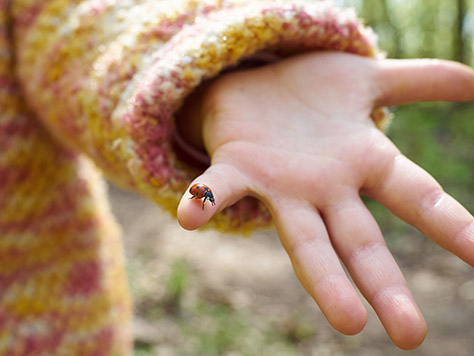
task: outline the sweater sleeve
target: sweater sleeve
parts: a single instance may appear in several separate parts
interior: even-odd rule
[[[325,2],[303,1],[181,0],[143,0],[137,1],[91,0],[86,1],[44,0],[16,0],[13,5],[17,71],[27,101],[44,125],[62,145],[89,156],[112,181],[141,193],[174,214],[178,201],[189,183],[199,172],[179,159],[173,147],[173,117],[186,98],[202,81],[216,76],[223,70],[237,65],[243,60],[261,52],[272,53],[282,57],[313,50],[339,50],[371,57],[377,57],[376,39],[372,32],[361,25],[352,11],[339,9]],[[250,200],[238,203],[214,218],[214,225],[224,228],[251,228],[264,225],[271,219],[263,205]],[[374,119],[384,121],[384,115],[374,115]]]
[[[15,66],[11,36],[11,19],[8,1],[0,1],[0,355],[124,355],[133,348],[129,326],[131,315],[131,304],[123,261],[120,231],[109,210],[104,183],[99,172],[85,155],[74,152],[60,144],[43,128],[25,102],[14,73]]]

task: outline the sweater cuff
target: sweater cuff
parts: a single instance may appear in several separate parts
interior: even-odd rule
[[[153,60],[143,73],[137,73],[140,79],[133,82],[125,110],[120,109],[118,118],[129,134],[120,144],[124,152],[134,152],[129,167],[138,187],[152,198],[161,200],[164,190],[177,192],[174,198],[167,194],[172,202],[170,206],[174,209],[188,183],[198,173],[180,162],[173,148],[173,129],[173,115],[178,110],[189,93],[203,81],[216,76],[224,69],[236,66],[242,58],[247,58],[262,51],[282,57],[314,50],[328,50],[343,51],[369,57],[377,57],[376,37],[371,30],[362,26],[352,10],[341,10],[325,2],[310,3],[306,2],[286,2],[275,1],[250,3],[239,7],[223,8],[204,17],[198,17],[194,23],[184,28],[153,56]],[[245,223],[246,217],[232,215],[232,219]],[[230,208],[226,214],[235,215]],[[383,118],[377,117],[377,122],[382,122]],[[233,208],[236,212],[242,209]]]

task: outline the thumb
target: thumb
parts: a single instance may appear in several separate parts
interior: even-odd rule
[[[210,167],[200,176],[193,181],[183,196],[178,206],[177,215],[179,223],[184,229],[193,230],[200,227],[209,221],[213,216],[227,207],[233,204],[248,194],[249,190],[244,175],[231,165],[222,164],[215,164]],[[196,184],[203,185],[208,188],[212,196],[212,201],[208,193],[207,198],[201,194],[197,194],[193,195],[189,189]]]
[[[409,60],[384,60],[378,62],[378,68],[376,80],[380,89],[380,95],[377,101],[377,106],[390,106],[421,101],[458,101],[460,102],[474,100],[474,71],[469,67],[459,63],[445,60],[427,59],[411,59]]]

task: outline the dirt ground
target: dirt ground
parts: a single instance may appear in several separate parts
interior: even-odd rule
[[[376,316],[369,306],[369,322],[361,334],[349,337],[340,334],[331,328],[317,307],[300,285],[293,273],[288,257],[280,245],[275,231],[265,231],[248,238],[233,236],[223,236],[211,231],[188,232],[179,227],[177,222],[163,213],[150,202],[133,194],[110,187],[112,209],[123,228],[127,262],[136,307],[135,330],[137,343],[148,345],[141,354],[172,356],[188,355],[180,348],[183,323],[178,321],[179,315],[173,313],[150,316],[155,304],[165,303],[171,266],[178,261],[185,261],[189,272],[185,291],[179,291],[180,304],[203,298],[209,303],[224,304],[251,316],[251,320],[264,320],[287,329],[287,337],[296,344],[287,354],[324,356],[329,355],[398,355],[405,354],[429,356],[445,355],[474,356],[474,269],[435,245],[412,229],[407,228],[403,235],[389,241],[390,246],[406,277],[417,302],[425,316],[429,327],[428,335],[423,345],[415,351],[405,352],[398,349],[390,342]],[[233,351],[224,355],[231,356],[250,354]],[[307,327],[301,336],[301,325]],[[263,350],[254,355],[267,355]],[[192,332],[184,335],[191,339]]]

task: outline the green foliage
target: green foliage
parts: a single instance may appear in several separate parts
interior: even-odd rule
[[[212,356],[229,355],[252,356],[256,355],[269,356],[285,356],[302,355],[297,347],[288,339],[286,334],[279,331],[274,324],[254,316],[244,310],[236,310],[229,306],[209,303],[201,301],[195,308],[192,315],[180,322],[184,337],[187,341],[183,348],[183,354],[191,356]]]
[[[379,37],[379,44],[382,50],[386,52],[389,57],[401,58],[424,57],[432,57],[458,60],[468,64],[474,65],[474,0],[345,0],[341,0],[337,3],[355,8],[366,24],[372,27]]]
[[[152,346],[148,344],[136,343],[134,349],[134,356],[148,356],[152,355],[153,346],[152,348]]]
[[[228,355],[251,356],[257,355],[268,356],[303,356],[301,344],[313,337],[315,332],[313,324],[303,315],[298,314],[296,307],[293,315],[270,319],[258,315],[246,309],[241,309],[234,306],[229,299],[232,291],[223,292],[202,291],[196,296],[196,289],[199,284],[192,272],[187,261],[183,258],[178,258],[172,264],[165,282],[165,293],[158,299],[154,299],[145,294],[140,294],[135,298],[136,310],[151,325],[160,325],[161,322],[173,324],[173,337],[170,344],[163,344],[160,340],[167,340],[158,336],[156,345],[149,341],[135,340],[134,356],[144,356],[161,355],[157,352],[163,347],[172,349],[175,355],[198,356],[215,356]],[[157,330],[158,334],[162,330],[158,326]]]
[[[171,267],[171,272],[168,279],[166,283],[166,299],[165,303],[167,308],[170,313],[180,313],[182,305],[182,298],[187,286],[190,271],[187,263],[185,259],[179,258],[174,261]]]

